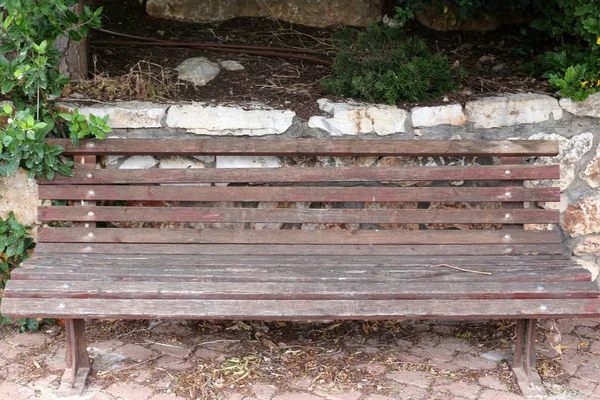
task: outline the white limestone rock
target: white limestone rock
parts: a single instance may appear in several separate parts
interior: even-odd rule
[[[197,86],[203,86],[215,78],[221,72],[220,65],[204,57],[195,57],[185,60],[174,69],[178,72],[178,78],[192,83]]]
[[[591,272],[592,277],[592,281],[596,280],[598,277],[600,270],[600,266],[598,263],[579,258],[576,258],[575,261],[584,268]]]
[[[126,159],[119,167],[119,169],[150,169],[154,167],[158,164],[158,160],[153,157],[149,156],[131,156]]]
[[[580,197],[576,203],[568,206],[566,210],[562,215],[562,224],[563,229],[574,237],[600,233],[600,193],[595,192]]]
[[[580,178],[586,182],[590,187],[595,188],[600,187],[600,143],[596,150],[594,158],[587,164],[585,168],[580,174]]]
[[[430,107],[416,107],[411,110],[412,127],[432,127],[440,125],[450,125],[461,126],[466,123],[466,118],[461,105],[459,104],[453,104],[453,105]]]
[[[175,156],[166,158],[160,160],[159,168],[164,169],[192,169],[205,168],[204,164],[192,157],[183,157]]]
[[[468,121],[474,123],[475,128],[492,128],[531,123],[538,123],[552,119],[557,120],[561,119],[563,115],[563,111],[555,98],[549,96],[527,93],[529,94],[515,94],[499,97],[490,97],[472,101],[467,103],[465,109],[466,116]]]
[[[353,135],[374,133],[378,135],[383,136],[395,133],[401,133],[406,132],[406,121],[409,113],[406,111],[394,106],[377,104],[378,105],[355,103],[334,103],[327,99],[319,99],[318,102],[320,109],[332,115],[331,117],[319,116],[314,116],[309,119],[308,125],[312,128],[319,128],[328,132],[333,136]]]
[[[270,156],[216,156],[216,168],[277,168],[281,166],[281,162],[278,157]]]
[[[31,225],[37,223],[37,208],[40,203],[38,198],[37,185],[35,181],[27,178],[27,173],[20,168],[14,175],[4,177],[0,177],[0,217],[6,218],[11,210],[13,210],[16,220],[25,225]]]
[[[244,70],[245,68],[240,62],[233,60],[223,60],[225,61],[220,61],[219,64],[222,68],[228,71],[237,71]]]
[[[533,164],[540,165],[560,165],[561,176],[558,184],[562,192],[567,189],[575,179],[577,166],[582,157],[591,150],[593,141],[593,133],[589,132],[584,132],[569,139],[554,133],[549,134],[545,133],[541,133],[535,134],[529,137],[530,140],[551,140],[559,142],[559,155],[552,157],[538,157]],[[548,180],[542,181],[526,181],[526,187],[540,187],[555,186],[557,182]]]
[[[79,107],[79,113],[88,116],[92,114],[98,117],[102,117],[109,115],[108,125],[114,129],[121,128],[125,129],[144,128],[157,128],[162,127],[162,121],[168,109],[168,105],[136,101],[122,102],[114,104],[107,104],[92,106],[87,106]],[[72,112],[76,105],[65,103],[60,103],[56,106],[63,112]]]
[[[182,128],[191,133],[202,135],[213,135],[258,136],[283,133],[291,126],[296,115],[294,111],[266,109],[257,107],[250,109],[239,107],[217,106],[198,103],[172,106],[168,111],[166,123],[169,128]]]
[[[559,102],[560,106],[566,111],[574,115],[579,116],[595,117],[598,118],[600,117],[600,93],[596,93],[589,96],[586,100],[580,101],[574,101],[568,98],[561,98]]]

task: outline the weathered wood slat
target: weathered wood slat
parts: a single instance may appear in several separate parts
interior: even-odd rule
[[[375,262],[356,265],[341,263],[330,264],[314,263],[278,264],[250,262],[239,265],[190,265],[166,262],[156,263],[140,261],[120,263],[113,260],[105,263],[87,263],[85,259],[78,264],[64,265],[55,262],[49,263],[38,260],[27,261],[22,267],[12,272],[12,279],[39,280],[37,279],[63,280],[67,277],[76,280],[85,280],[77,278],[83,276],[87,279],[96,280],[178,281],[182,280],[199,281],[249,282],[304,281],[338,280],[343,281],[386,281],[390,279],[411,279],[427,277],[434,280],[452,279],[473,282],[481,280],[495,280],[507,274],[511,281],[520,281],[526,278],[543,279],[552,276],[568,277],[572,280],[590,280],[591,274],[580,266],[567,262],[550,265],[519,263],[505,265],[480,261],[476,263],[457,262],[450,260],[457,267],[491,273],[486,275],[467,272],[445,267],[433,267],[437,264],[379,265]]]
[[[502,255],[460,255],[456,256],[446,255],[433,255],[426,258],[419,256],[401,254],[397,255],[334,255],[298,254],[288,255],[284,258],[279,254],[264,255],[260,254],[204,254],[200,256],[196,254],[130,254],[108,253],[99,254],[41,253],[36,252],[26,260],[21,265],[33,265],[42,260],[51,263],[61,260],[65,262],[78,262],[87,264],[96,262],[109,261],[119,263],[128,263],[132,261],[149,261],[166,262],[171,264],[190,263],[197,265],[207,262],[264,262],[262,261],[281,263],[306,263],[333,262],[342,264],[356,262],[369,264],[383,262],[390,262],[400,266],[405,263],[428,264],[445,262],[450,263],[464,262],[486,264],[522,264],[533,265],[550,262],[562,265],[578,265],[575,261],[565,255],[534,255],[524,256]]]
[[[449,268],[427,267],[403,270],[399,269],[331,268],[306,268],[302,271],[287,267],[251,267],[247,266],[206,270],[186,267],[172,268],[135,268],[131,269],[124,267],[118,269],[97,267],[88,268],[76,267],[68,267],[61,270],[53,268],[36,267],[20,268],[14,271],[14,280],[59,280],[64,281],[65,277],[77,281],[94,281],[100,284],[108,282],[178,282],[184,280],[188,282],[227,282],[235,285],[241,282],[355,282],[366,283],[373,282],[386,283],[398,281],[408,285],[414,282],[502,282],[506,283],[521,282],[567,282],[590,281],[591,277],[589,271],[581,268],[570,267],[564,268],[558,267],[520,268],[512,267],[505,269],[479,267],[482,272],[493,272],[490,276],[457,271]]]
[[[559,223],[559,210],[517,210],[509,212],[502,210],[423,210],[419,209],[389,210],[343,209],[281,209],[189,207],[63,207],[40,206],[38,210],[38,220],[43,221],[71,221],[98,222],[102,221],[125,222],[129,221],[156,222],[170,221],[175,222],[236,223],[254,222],[321,223],[358,223],[389,224],[442,223],[485,224],[495,223],[506,224],[541,223]]]
[[[595,282],[550,282],[543,285],[517,282],[511,285],[511,290],[507,292],[505,284],[491,282],[417,283],[410,285],[399,283],[373,283],[365,284],[349,282],[345,283],[324,283],[320,282],[308,283],[258,283],[254,282],[233,284],[220,282],[201,283],[177,282],[166,284],[162,282],[114,282],[109,285],[100,285],[96,282],[74,281],[70,280],[66,285],[59,282],[25,281],[11,281],[8,298],[51,298],[130,299],[192,299],[305,300],[347,299],[362,300],[396,300],[429,299],[451,300],[553,298],[597,298],[597,286]]]
[[[250,266],[258,268],[284,268],[291,267],[305,270],[316,267],[327,268],[333,268],[337,267],[348,268],[376,269],[380,271],[384,269],[396,269],[400,270],[420,268],[428,268],[432,265],[448,264],[464,268],[477,269],[482,266],[489,267],[495,270],[505,268],[529,268],[533,270],[544,267],[558,267],[562,268],[574,264],[560,260],[535,260],[531,261],[499,260],[491,261],[487,264],[481,260],[445,260],[435,259],[430,262],[426,261],[410,260],[395,261],[388,258],[372,260],[350,258],[346,259],[324,259],[314,258],[286,260],[266,259],[251,259],[197,260],[189,259],[170,262],[166,259],[159,260],[146,258],[126,260],[113,259],[104,261],[96,259],[83,258],[79,260],[64,260],[60,265],[69,268],[85,267],[90,268],[101,267],[112,261],[113,265],[117,265],[121,268],[126,267],[130,269],[136,268],[142,271],[151,268],[163,268],[167,266],[174,268],[200,268],[204,271],[211,271],[226,268],[242,268]],[[56,265],[57,260],[43,258],[29,261],[24,267],[47,268],[52,268]]]
[[[47,185],[39,187],[39,198],[47,200],[121,200],[144,201],[195,201],[199,202],[230,201],[258,202],[263,201],[288,202],[434,202],[495,202],[540,201],[556,202],[560,200],[560,189],[555,187],[529,188],[512,187],[508,188],[490,187],[326,187],[179,187],[175,188],[168,186],[113,186],[81,185]]]
[[[203,230],[181,229],[157,229],[147,228],[133,229],[121,228],[107,229],[61,228],[44,227],[40,229],[38,236],[39,242],[106,243],[175,243],[280,244],[422,244],[430,245],[439,244],[503,244],[508,245],[517,244],[560,244],[560,234],[556,231],[528,231],[507,233],[500,231],[461,231],[451,230],[429,231],[385,231],[363,230],[350,231],[342,230],[331,231],[267,230],[237,230],[215,229]]]
[[[375,246],[367,245],[256,245],[239,245],[165,244],[158,246],[151,244],[92,244],[56,243],[37,243],[36,254],[140,254],[199,254],[203,255],[226,254],[267,255],[271,254],[283,256],[296,255],[366,255],[374,256],[383,255],[412,255],[427,256],[446,255],[450,256],[463,255],[503,255],[508,254],[517,255],[542,254],[559,255],[563,253],[563,248],[559,245],[547,245],[543,246],[518,244],[506,245],[382,245]]]
[[[530,165],[509,167],[498,165],[475,165],[473,166],[414,167],[342,168],[284,168],[222,169],[170,169],[124,170],[109,169],[90,171],[75,170],[72,177],[57,175],[53,181],[43,180],[39,183],[45,185],[70,184],[159,184],[182,183],[270,183],[303,182],[346,182],[411,181],[507,180],[559,179],[559,166],[540,166]]]
[[[229,300],[120,300],[116,299],[104,300],[59,298],[53,299],[26,299],[8,298],[3,301],[2,308],[3,314],[8,317],[79,318],[116,318],[131,319],[135,318],[196,319],[210,318],[215,319],[386,319],[400,318],[423,319],[470,319],[493,318],[552,318],[567,315],[574,317],[600,317],[600,299],[490,300],[442,302],[435,300]]]
[[[370,155],[391,156],[466,156],[489,155],[520,156],[553,156],[558,154],[558,143],[551,141],[515,140],[507,141],[482,141],[462,140],[458,141],[438,140],[394,140],[342,139],[327,140],[317,139],[301,139],[285,140],[236,138],[218,139],[211,138],[196,140],[174,139],[130,139],[82,140],[79,146],[75,147],[69,139],[47,139],[48,144],[63,146],[67,155],[138,155],[142,154],[167,155],[298,155],[306,156],[313,155],[352,156]]]

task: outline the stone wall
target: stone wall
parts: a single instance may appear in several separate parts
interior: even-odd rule
[[[236,17],[271,17],[280,20],[305,25],[323,27],[336,25],[351,26],[366,26],[370,23],[381,20],[381,12],[383,0],[238,0],[147,0],[146,9],[149,15],[158,18],[200,22],[220,21]]]
[[[408,111],[392,106],[356,103],[336,103],[323,98],[318,102],[323,115],[314,115],[307,121],[299,119],[293,111],[271,109],[257,105],[227,106],[204,104],[156,104],[136,102],[113,104],[80,105],[80,113],[109,114],[114,137],[146,137],[233,136],[285,138],[308,137],[322,138],[334,136],[422,140],[443,139],[549,139],[559,141],[561,154],[556,157],[542,157],[528,161],[535,164],[558,163],[561,167],[561,180],[554,183],[561,187],[561,203],[545,203],[531,206],[561,210],[565,246],[583,264],[597,275],[600,252],[600,93],[579,104],[543,95],[529,94],[517,94],[479,99],[468,102],[464,107],[459,104],[450,104],[437,107],[415,107]],[[110,157],[105,160],[105,168],[195,168],[276,167],[298,161],[266,157],[176,157],[159,159],[145,156],[128,157]],[[27,223],[33,223],[37,201],[32,183],[20,176],[0,181],[0,191],[4,196],[0,205],[0,214],[10,209],[17,209],[21,218]],[[326,159],[319,158],[301,161],[310,165],[334,166],[407,165],[423,165],[442,162],[462,162],[458,160],[411,160],[389,157],[378,160],[371,157],[333,157]],[[533,225],[526,229],[551,229],[554,227]],[[528,182],[529,186],[549,185],[549,182]],[[63,108],[72,108],[74,104],[62,103]]]

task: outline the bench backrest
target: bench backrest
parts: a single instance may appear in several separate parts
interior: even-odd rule
[[[559,179],[559,166],[525,164],[527,158],[557,155],[558,144],[547,141],[412,141],[369,139],[352,140],[284,139],[276,140],[225,138],[221,139],[110,139],[102,141],[84,141],[76,148],[67,140],[51,140],[52,144],[61,144],[79,167],[72,177],[58,176],[52,181],[39,181],[39,199],[68,201],[73,207],[46,204],[39,207],[39,220],[45,223],[58,222],[41,228],[38,236],[39,248],[45,251],[84,253],[138,253],[275,254],[480,255],[555,254],[562,252],[559,230],[523,230],[524,224],[555,224],[559,222],[558,211],[536,207],[536,202],[558,202],[561,193],[557,187],[524,187],[525,180]],[[149,155],[161,158],[203,156],[275,156],[283,158],[287,166],[276,168],[213,168],[210,159],[207,168],[171,169],[97,169],[98,156]],[[335,157],[370,157],[341,159]],[[321,167],[329,161],[333,166]]]

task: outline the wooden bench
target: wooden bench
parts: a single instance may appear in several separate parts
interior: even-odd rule
[[[408,141],[371,139],[349,140],[264,140],[229,138],[200,140],[114,139],[82,142],[76,149],[67,141],[56,140],[79,166],[72,177],[59,176],[53,182],[39,182],[39,199],[73,201],[76,207],[41,205],[38,220],[51,224],[40,228],[35,254],[13,273],[2,303],[2,314],[11,317],[42,317],[66,319],[66,370],[62,383],[63,391],[81,392],[90,367],[84,336],[84,320],[93,318],[258,319],[451,319],[518,319],[518,328],[512,365],[524,394],[542,391],[534,366],[536,318],[600,316],[599,288],[587,272],[564,255],[559,230],[523,230],[524,224],[558,224],[558,210],[522,207],[526,203],[560,201],[558,187],[523,187],[524,180],[558,179],[559,166],[526,165],[525,158],[557,155],[558,144],[545,141]],[[468,165],[313,168],[303,167],[220,169],[96,169],[96,157],[112,155],[195,156],[271,156],[290,157],[337,156],[418,157],[465,157]],[[259,208],[257,202],[306,202],[311,207]],[[301,224],[344,224],[345,229],[304,230]],[[281,229],[256,229],[255,223],[286,223]],[[383,229],[391,224],[407,224],[408,230]],[[210,224],[231,224],[242,229],[212,228]],[[465,207],[434,207],[446,203],[465,203]],[[131,202],[152,202],[146,207],[133,207]],[[189,224],[205,224],[203,229],[189,229]],[[154,229],[165,221],[172,224],[166,229]],[[475,224],[476,231],[455,228]],[[381,203],[379,210],[370,206]]]

